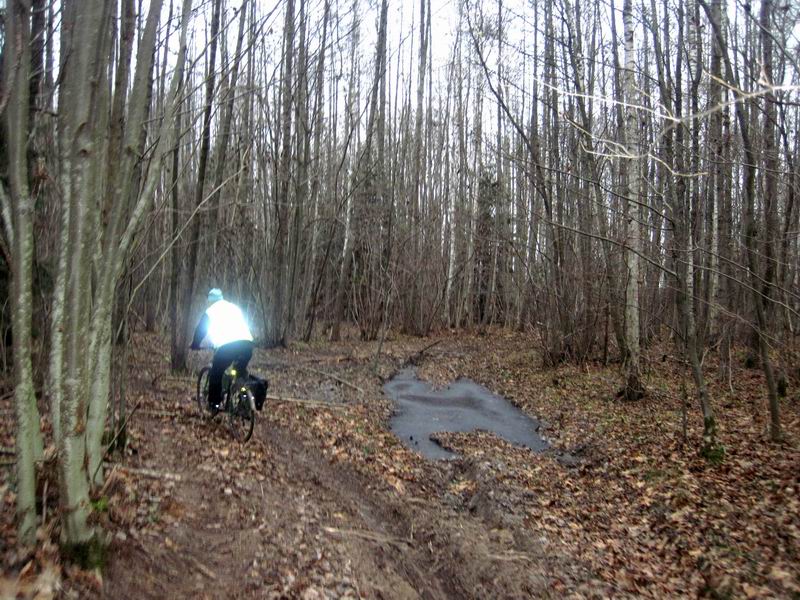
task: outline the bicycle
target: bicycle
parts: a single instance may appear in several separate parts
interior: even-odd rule
[[[223,376],[222,384],[223,398],[220,410],[228,415],[229,427],[234,438],[241,443],[247,442],[252,435],[254,428],[256,406],[253,392],[250,388],[250,382],[238,374],[232,364],[226,370]],[[208,393],[210,366],[205,366],[198,375],[196,399],[202,416],[210,411],[208,404]],[[211,413],[213,418],[216,413]]]

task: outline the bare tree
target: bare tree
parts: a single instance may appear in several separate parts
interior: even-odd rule
[[[632,0],[624,0],[623,9],[625,52],[624,86],[625,92],[625,127],[623,137],[627,157],[623,179],[624,183],[623,194],[625,198],[626,246],[625,260],[627,275],[626,281],[625,306],[626,378],[624,393],[625,398],[632,400],[640,398],[644,392],[641,374],[640,332],[639,319],[640,308],[639,295],[639,279],[640,275],[639,258],[641,251],[640,225],[641,215],[639,194],[641,166],[640,162],[641,150],[639,123],[637,112],[639,99],[635,77],[634,29]]]
[[[43,444],[33,383],[31,330],[33,238],[33,202],[28,181],[27,143],[30,113],[30,88],[27,84],[31,69],[31,8],[24,1],[12,1],[7,10],[7,39],[12,43],[5,46],[3,51],[2,112],[7,164],[2,165],[4,178],[0,183],[0,205],[4,227],[3,252],[12,267],[12,321],[15,385],[14,389],[16,424],[18,538],[23,545],[34,544],[37,524],[35,497],[35,473],[34,462],[42,458]]]

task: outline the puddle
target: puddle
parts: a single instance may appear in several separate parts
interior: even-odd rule
[[[456,456],[430,439],[430,435],[437,432],[466,432],[481,430],[492,432],[510,442],[537,451],[545,451],[549,445],[537,432],[540,423],[526,414],[506,400],[465,377],[457,380],[444,389],[435,391],[430,384],[418,379],[413,369],[404,369],[384,385],[384,391],[395,401],[396,411],[390,422],[391,429],[405,445],[431,459],[449,458]]]

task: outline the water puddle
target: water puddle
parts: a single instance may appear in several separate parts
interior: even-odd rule
[[[396,411],[391,420],[391,429],[405,445],[431,459],[449,458],[455,456],[430,439],[431,434],[438,432],[468,432],[476,430],[489,431],[512,443],[530,448],[535,451],[545,451],[549,444],[537,433],[541,423],[525,414],[506,400],[468,379],[458,379],[445,389],[436,390],[428,383],[418,379],[413,369],[404,369],[384,385],[384,391],[395,401]]]

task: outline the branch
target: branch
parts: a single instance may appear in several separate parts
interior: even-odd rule
[[[528,150],[532,161],[539,171],[543,168],[536,159],[537,154],[530,139],[524,130],[511,113],[502,97],[500,91],[496,89],[491,80],[490,74],[473,29],[469,15],[469,11],[466,12],[470,35],[477,55],[485,75],[487,83],[492,93],[509,120],[520,136]],[[547,214],[552,214],[550,199],[543,187],[534,183],[536,190],[542,197]]]
[[[168,472],[156,471],[151,469],[128,467],[120,465],[117,465],[117,469],[123,472],[126,472],[133,475],[139,475],[145,477],[156,479],[161,479],[178,482],[182,481],[182,476],[179,474]]]
[[[143,398],[140,398],[130,413],[126,417],[114,437],[104,451],[96,469],[92,476],[92,482],[95,479],[100,468],[103,463],[103,460],[115,444],[119,436],[126,427],[127,423],[137,410],[141,404]]]
[[[192,0],[183,0],[183,11],[178,59],[170,86],[169,95],[171,101],[169,109],[165,115],[164,119],[166,123],[166,135],[160,135],[154,154],[157,167],[148,172],[142,191],[133,209],[125,230],[119,239],[119,257],[125,256],[144,213],[154,195],[156,186],[160,179],[161,162],[171,146],[175,136],[175,115],[179,107],[179,94],[185,66],[187,49],[187,33],[191,10]],[[116,266],[117,271],[123,267],[121,259]]]
[[[172,248],[178,241],[201,209],[207,202],[213,198],[215,193],[223,187],[232,179],[239,176],[239,175],[245,167],[243,165],[242,168],[228,177],[212,190],[194,209],[175,237],[169,243],[158,258],[132,291],[126,308],[126,312],[130,311],[139,290],[149,278],[169,253]]]
[[[413,544],[409,541],[404,539],[390,537],[368,531],[350,530],[326,526],[322,529],[329,534],[346,535],[352,536],[370,541],[373,541],[377,543],[384,543],[394,545],[403,548],[403,546],[410,546]]]
[[[3,115],[14,88],[13,82],[17,79],[16,75],[19,70],[22,63],[23,47],[24,42],[22,38],[22,34],[19,31],[15,31],[16,35],[14,41],[15,58],[8,73],[5,75],[6,80],[0,90],[0,115]],[[5,53],[10,51],[8,40],[6,38]],[[13,3],[6,10],[15,10]],[[7,28],[4,36],[7,37],[10,32]]]
[[[346,404],[336,404],[329,402],[307,399],[303,399],[288,397],[277,396],[268,394],[265,398],[273,402],[303,404],[327,408],[344,409],[352,409],[353,406]]]
[[[404,364],[407,365],[411,364],[416,365],[426,351],[435,346],[441,343],[441,339],[433,342],[427,345],[420,350],[411,355],[405,362]]]
[[[335,380],[343,384],[348,386],[362,394],[365,393],[363,389],[333,374],[329,373],[309,367],[297,366],[296,368],[318,374]]]

